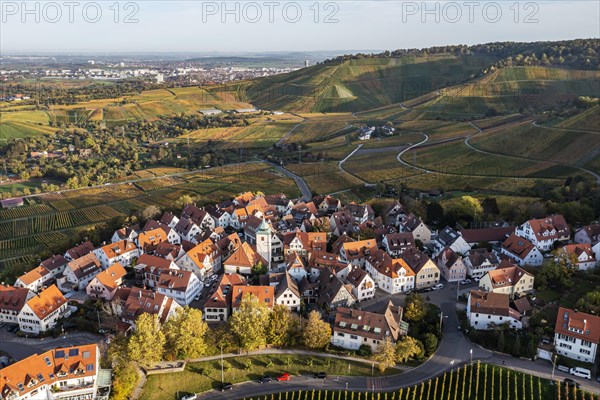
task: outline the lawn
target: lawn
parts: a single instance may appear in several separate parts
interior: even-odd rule
[[[224,374],[226,382],[237,383],[257,379],[264,374],[275,376],[283,372],[291,373],[293,381],[295,375],[311,375],[315,372],[325,372],[331,376],[349,375],[354,376],[371,376],[372,366],[370,362],[364,363],[331,358],[302,355],[285,355],[261,355],[237,357],[225,360],[225,364],[229,365]],[[178,373],[154,375],[149,375],[140,399],[147,400],[174,398],[176,392],[189,392],[198,393],[217,388],[220,383],[221,375],[221,364],[220,360],[187,364],[185,371]],[[383,375],[398,374],[399,370],[389,369]],[[382,376],[376,367],[373,371],[375,376]],[[248,370],[246,366],[248,361],[252,362]],[[277,385],[274,381],[271,385]]]

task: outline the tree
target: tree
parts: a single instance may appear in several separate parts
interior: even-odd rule
[[[537,275],[536,276],[536,283],[539,288],[544,289],[548,287],[553,287],[561,291],[572,287],[573,283],[571,275],[572,275],[572,271],[563,264],[562,266],[560,261],[559,263],[553,260],[545,263],[540,267]]]
[[[176,207],[180,209],[186,206],[187,205],[192,204],[194,201],[192,197],[188,195],[184,195],[180,197],[179,198],[176,202]]]
[[[249,294],[242,298],[238,310],[234,312],[230,319],[230,324],[231,330],[240,345],[244,350],[248,351],[256,349],[267,344],[266,339],[266,328],[269,322],[269,310],[265,303],[261,302],[256,296]]]
[[[144,209],[141,214],[142,219],[146,220],[150,220],[153,219],[159,215],[161,211],[156,205],[150,205],[145,208]]]
[[[418,340],[409,336],[405,336],[396,343],[396,360],[401,363],[404,363],[414,357],[418,355],[421,351],[421,347]]]
[[[125,400],[129,399],[135,388],[138,382],[140,377],[137,371],[137,369],[134,363],[130,361],[126,361],[119,363],[113,363],[113,376],[111,397],[116,400]]]
[[[423,339],[425,350],[427,355],[431,355],[432,354],[436,351],[438,343],[438,338],[432,333],[429,332],[424,334]]]
[[[267,265],[265,265],[260,261],[255,265],[253,266],[251,270],[253,275],[258,276],[266,274],[268,271]]]
[[[165,336],[161,329],[159,320],[157,315],[143,313],[136,319],[136,328],[135,332],[130,339],[127,348],[128,353],[131,360],[147,365],[160,361],[163,355],[165,343]]]
[[[269,322],[267,328],[267,340],[269,344],[279,347],[290,345],[292,337],[294,325],[293,317],[291,311],[286,306],[277,304],[278,305],[274,305],[273,309],[269,316]]]
[[[388,368],[393,367],[396,363],[396,349],[394,345],[388,337],[385,337],[383,341],[380,342],[373,356],[373,359],[378,362],[379,362],[378,367],[381,372],[385,371]]]
[[[178,359],[191,358],[196,358],[206,354],[207,346],[205,336],[208,330],[208,326],[202,319],[202,313],[200,310],[188,307],[178,309],[176,314],[167,321],[164,326],[164,330],[166,338],[166,344],[167,352]]]
[[[404,307],[404,317],[409,320],[415,322],[422,320],[426,316],[427,310],[427,306],[422,296],[417,293],[411,293],[405,298]]]
[[[446,206],[446,217],[451,216],[455,220],[460,222],[480,220],[483,212],[483,209],[478,199],[470,196],[462,196],[449,202]]]
[[[576,304],[577,309],[581,311],[589,313],[593,313],[597,315],[600,314],[600,289],[596,289],[596,290],[586,293],[584,297],[579,300]]]
[[[321,319],[320,314],[316,311],[312,310],[309,314],[302,336],[303,342],[306,347],[316,349],[322,349],[329,343],[331,335],[331,328],[329,324]]]
[[[437,224],[441,222],[444,218],[444,208],[440,203],[436,202],[431,202],[427,204],[426,208],[427,222],[430,224]]]

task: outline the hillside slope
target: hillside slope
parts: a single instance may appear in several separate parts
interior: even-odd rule
[[[409,56],[397,58],[373,58],[345,60],[339,63],[322,64],[281,75],[229,85],[226,90],[234,91],[241,100],[250,102],[263,109],[280,110],[299,112],[350,112],[366,110],[408,100],[440,88],[472,79],[475,75],[495,61],[494,57],[474,56],[436,55],[438,56]],[[213,90],[224,90],[220,88]]]

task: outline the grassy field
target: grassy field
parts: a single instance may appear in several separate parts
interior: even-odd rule
[[[307,121],[298,126],[289,136],[287,136],[285,141],[288,143],[296,142],[297,143],[305,143],[324,138],[346,128],[353,120],[344,120],[332,119],[330,120],[325,120]]]
[[[6,140],[10,138],[17,138],[55,133],[56,129],[48,125],[48,115],[45,111],[37,110],[27,110],[23,111],[0,112],[0,141]]]
[[[586,110],[572,117],[559,122],[554,126],[561,128],[580,129],[585,130],[600,131],[600,105],[597,105]]]
[[[315,371],[324,372],[331,376],[341,375],[362,376],[371,375],[371,363],[349,362],[345,360],[301,355],[257,355],[224,360],[230,367],[225,373],[225,380],[232,383],[236,383],[259,379],[264,374],[277,375],[284,371],[290,373],[293,381],[295,375],[312,375]],[[221,367],[220,360],[211,361],[188,364],[184,372],[148,376],[145,386],[140,399],[144,400],[165,399],[174,398],[177,391],[184,392],[198,393],[216,388],[220,385],[221,373]],[[398,370],[387,370],[386,374],[398,373]],[[247,371],[246,366],[247,361],[251,361],[251,367]],[[375,376],[383,375],[375,368]],[[274,381],[271,385],[278,385]]]
[[[285,167],[303,178],[311,189],[317,193],[324,194],[333,193],[339,191],[344,190],[363,185],[361,181],[349,174],[338,170],[337,162],[316,162],[312,163],[288,164]]]

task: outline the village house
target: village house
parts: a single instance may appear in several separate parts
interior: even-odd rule
[[[441,275],[439,268],[437,266],[426,254],[415,248],[411,248],[403,252],[401,258],[406,264],[415,274],[414,287],[416,289],[420,289],[433,286],[439,283]]]
[[[256,297],[259,303],[265,304],[267,308],[272,309],[275,303],[275,286],[244,286],[238,285],[231,288],[232,296],[232,312],[235,313],[239,308],[243,298],[250,295]]]
[[[366,204],[359,204],[351,203],[346,205],[345,210],[350,212],[354,220],[354,224],[357,225],[373,220],[375,217],[374,211],[370,205]]]
[[[172,229],[165,225],[163,225],[156,228],[145,231],[140,233],[137,238],[137,243],[138,247],[142,253],[146,253],[155,251],[159,244],[167,242],[173,244],[180,244],[181,240],[178,234]]]
[[[104,270],[111,265],[118,262],[119,263],[126,267],[130,265],[135,258],[139,257],[140,252],[134,242],[124,240],[106,245],[94,250],[94,253],[101,263]]]
[[[308,277],[308,272],[305,264],[300,255],[296,253],[293,253],[288,256],[287,261],[286,269],[287,273],[291,276],[298,282],[302,281],[302,279]]]
[[[179,220],[179,218],[170,212],[164,212],[159,221],[162,224],[167,226],[172,229],[178,224]]]
[[[543,256],[538,248],[533,243],[526,239],[515,234],[513,234],[506,239],[502,244],[501,249],[501,253],[515,261],[518,265],[522,267],[527,265],[532,266],[541,266],[543,262]]]
[[[195,236],[201,233],[201,228],[191,220],[186,218],[182,217],[177,224],[173,229],[180,237],[180,239],[195,242]]]
[[[225,273],[234,274],[250,275],[252,272],[252,268],[260,264],[267,267],[268,262],[260,255],[247,243],[243,241],[242,245],[235,250],[232,255],[223,262],[223,266]]]
[[[41,265],[29,271],[19,277],[15,282],[15,287],[26,288],[36,293],[44,288],[51,282],[53,281],[53,275]]]
[[[202,231],[207,230],[214,230],[215,226],[215,222],[211,215],[205,210],[199,208],[194,205],[188,205],[183,208],[181,215],[181,219],[188,219],[194,222]]]
[[[365,300],[373,298],[375,293],[375,282],[368,273],[364,270],[360,268],[354,268],[348,275],[346,278],[346,283],[351,286],[351,291],[353,295],[359,302]]]
[[[324,272],[319,275],[316,284],[316,290],[317,294],[316,303],[323,308],[331,310],[340,307],[350,307],[356,303],[356,299],[352,294],[352,290],[350,285],[345,285],[335,274]]]
[[[304,257],[308,258],[311,252],[318,251],[322,251],[326,250],[327,242],[327,235],[323,232],[303,232],[299,230],[283,234],[283,251],[286,256],[292,253],[296,253]]]
[[[100,261],[93,252],[91,252],[84,256],[69,262],[64,272],[62,277],[57,280],[57,285],[63,293],[68,293],[72,291],[83,291],[95,276],[102,271]]]
[[[94,246],[90,241],[86,241],[70,249],[65,252],[64,256],[68,261],[72,261],[76,259],[84,256],[93,251],[94,251]]]
[[[552,250],[555,242],[567,242],[570,238],[570,229],[563,216],[561,215],[555,215],[540,219],[533,219],[528,221],[516,228],[515,234],[528,240],[542,252],[546,252]]]
[[[95,276],[86,287],[86,293],[90,298],[101,299],[108,301],[112,300],[118,288],[122,285],[123,279],[127,273],[123,266],[119,263],[115,263],[105,270]]]
[[[283,214],[287,212],[294,204],[285,194],[273,194],[271,195],[266,195],[264,198],[267,204],[271,206],[274,206],[278,213]]]
[[[375,239],[368,239],[359,241],[347,242],[343,243],[339,255],[341,261],[350,263],[356,267],[364,267],[366,260],[372,252],[378,249]]]
[[[19,330],[27,334],[38,334],[54,328],[60,319],[69,316],[69,309],[66,300],[55,284],[37,294],[31,297],[27,300],[18,315]]]
[[[125,240],[133,242],[137,237],[140,231],[139,225],[135,225],[132,227],[125,227],[116,230],[113,234],[111,238],[111,243],[114,243]]]
[[[120,287],[116,292],[111,303],[114,313],[121,318],[123,322],[135,329],[135,322],[141,314],[146,313],[158,316],[160,323],[165,323],[168,319],[174,315],[181,306],[171,298],[159,293],[153,291],[135,287]]]
[[[136,274],[136,278],[143,281],[144,286],[151,288],[156,288],[160,276],[162,271],[171,269],[178,270],[180,269],[172,260],[147,254],[143,254],[139,257],[134,269]]]
[[[233,288],[236,286],[246,286],[246,279],[242,276],[238,274],[223,274],[220,278],[215,290],[210,294],[204,305],[203,312],[203,319],[209,321],[227,321],[231,313],[231,308]]]
[[[494,227],[471,229],[460,228],[460,234],[465,241],[471,246],[476,246],[482,243],[487,243],[494,244],[503,242],[508,237],[515,232],[515,226],[494,226]]]
[[[456,282],[466,279],[467,273],[467,268],[464,263],[462,257],[452,249],[446,246],[438,255],[434,260],[436,263],[440,271],[443,278],[448,282]]]
[[[519,297],[533,290],[534,278],[533,276],[521,268],[516,266],[510,266],[504,267],[502,263],[499,268],[488,272],[482,277],[479,283],[479,287],[483,290],[490,292],[506,294],[512,299]]]
[[[312,199],[313,202],[319,211],[319,212],[330,216],[334,213],[340,211],[342,208],[342,204],[340,200],[329,195],[325,196],[317,196]]]
[[[100,370],[100,352],[96,344],[89,344],[70,347],[60,347],[38,354],[31,355],[4,368],[0,377],[1,398],[8,400],[23,400],[27,399],[36,400],[75,400],[84,399],[107,400],[111,382],[110,370]]]
[[[600,223],[596,223],[589,225],[585,226],[577,230],[574,236],[574,242],[579,244],[583,244],[587,243],[588,244],[593,245],[600,242]]]
[[[35,295],[35,293],[26,288],[0,285],[0,323],[6,323],[19,324],[18,315],[25,304],[29,299]]]
[[[286,272],[280,273],[270,274],[266,276],[268,282],[262,283],[275,287],[275,293],[274,298],[275,304],[286,306],[291,311],[296,312],[300,311],[300,307],[302,303],[302,299],[298,287],[296,280]]]
[[[218,248],[209,238],[205,240],[191,249],[176,262],[177,266],[182,269],[192,271],[203,281],[213,274],[221,270],[222,266],[222,260],[220,252]]]
[[[51,275],[52,279],[56,279],[62,275],[69,261],[61,255],[52,255],[51,257],[41,262],[40,266],[46,269]]]
[[[415,241],[418,240],[424,244],[429,244],[431,241],[432,233],[430,229],[422,222],[420,218],[411,213],[407,215],[402,216],[398,225],[399,232],[408,232],[412,234]]]
[[[393,259],[385,252],[381,250],[377,250],[370,254],[365,264],[365,269],[375,282],[375,286],[390,294],[404,293],[415,288],[415,273],[406,263],[403,259]]]
[[[590,244],[584,243],[582,244],[572,244],[564,246],[557,251],[557,255],[565,257],[568,266],[577,270],[587,270],[596,267],[597,263],[597,260]]]
[[[433,240],[434,250],[434,256],[440,253],[444,248],[448,247],[460,255],[465,255],[470,249],[469,245],[462,237],[457,231],[449,227],[445,227],[444,229],[437,234]]]
[[[494,270],[499,266],[500,262],[497,255],[485,248],[477,248],[475,249],[471,249],[463,260],[467,270],[467,275],[473,278],[480,278],[488,272]]]
[[[189,271],[170,269],[162,270],[159,276],[156,287],[158,293],[174,299],[180,306],[187,306],[199,295],[203,287],[203,285],[197,275]]]
[[[395,233],[387,234],[383,237],[382,245],[390,256],[397,257],[401,255],[403,251],[410,247],[415,247],[415,242],[412,233],[406,232],[399,233]]]
[[[557,314],[555,328],[554,344],[556,352],[561,355],[576,360],[593,364],[596,360],[600,342],[600,316],[593,315],[566,308],[559,307]]]
[[[352,233],[355,229],[354,218],[351,212],[347,210],[343,210],[332,214],[329,220],[330,228],[330,232],[335,236],[340,236],[344,234],[348,234]]]
[[[506,324],[513,329],[522,329],[523,325],[521,321],[522,317],[520,313],[510,306],[510,300],[509,295],[502,293],[494,293],[476,290],[472,290],[469,294],[466,311],[469,321],[470,326],[478,330],[496,329],[500,325]]]
[[[394,344],[402,335],[407,335],[408,325],[402,319],[403,312],[402,307],[396,307],[390,301],[384,313],[382,314],[375,313],[343,307],[338,308],[336,313],[335,320],[332,331],[331,343],[335,346],[351,350],[358,350],[361,346],[366,345],[370,347],[373,353],[377,350],[378,346],[383,340],[387,338]]]

